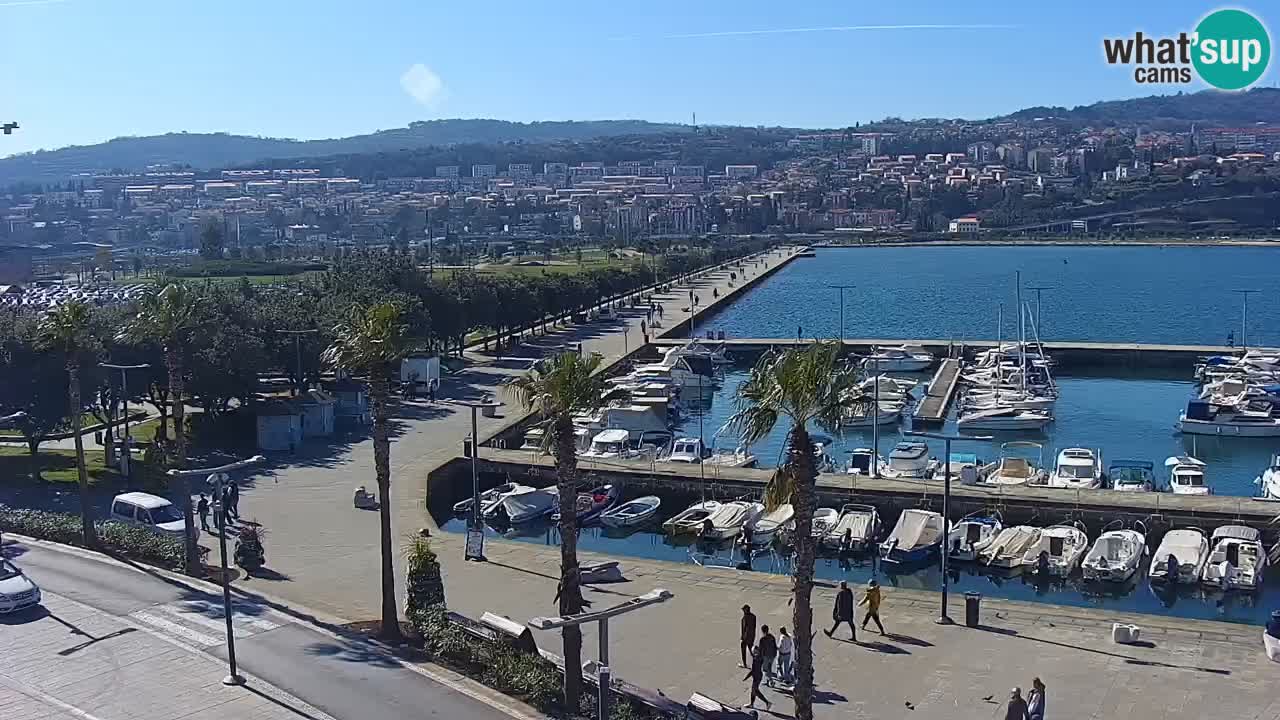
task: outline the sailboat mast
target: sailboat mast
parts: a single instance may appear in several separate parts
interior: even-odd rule
[[[996,353],[995,380],[996,378],[994,399],[995,399],[994,407],[999,407],[999,394],[1001,382],[1000,371],[1001,373],[1003,350],[1002,346],[1003,334],[1003,303],[998,303],[998,310],[997,337]]]
[[[1015,275],[1016,289],[1016,295],[1018,307],[1019,325],[1019,354],[1020,388],[1025,398],[1026,393],[1026,377],[1027,373],[1025,351],[1025,317],[1022,299],[1022,289],[1020,277],[1020,271],[1016,271]]]

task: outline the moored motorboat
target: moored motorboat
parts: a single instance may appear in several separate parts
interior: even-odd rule
[[[846,473],[852,475],[860,475],[866,477],[872,477],[883,473],[886,467],[885,461],[872,448],[855,448],[849,452],[849,458]]]
[[[1237,437],[1280,437],[1280,417],[1275,416],[1272,409],[1264,405],[1261,409],[1243,401],[1238,404],[1221,405],[1193,398],[1180,416],[1177,427],[1183,434],[1207,435]]]
[[[873,352],[863,360],[863,367],[881,372],[914,372],[924,370],[935,362],[934,356],[919,345],[901,345],[873,348]]]
[[[811,524],[811,536],[820,540],[834,527],[839,518],[839,511],[833,508],[825,507],[820,507],[815,510]]]
[[[1042,468],[1043,458],[1043,446],[1038,443],[1026,441],[1013,441],[1001,444],[1001,454],[998,460],[980,469],[978,475],[984,484],[1000,486],[1013,486],[1031,484],[1042,484],[1048,475]],[[1035,457],[1034,462],[1030,456],[1034,453]]]
[[[1169,484],[1171,492],[1175,494],[1194,495],[1209,495],[1211,491],[1206,482],[1204,470],[1207,464],[1196,458],[1188,456],[1171,456],[1165,460],[1165,466],[1169,468],[1170,474]]]
[[[937,460],[928,456],[929,449],[926,442],[915,440],[908,440],[897,443],[889,454],[886,466],[881,471],[886,477],[897,478],[920,479],[932,476],[938,465]]]
[[[480,493],[480,512],[483,517],[494,505],[509,495],[532,491],[534,488],[514,483],[505,483]],[[473,505],[473,498],[467,498],[453,505],[453,512],[458,515],[469,513]]]
[[[600,521],[604,526],[612,528],[621,528],[636,527],[644,524],[657,515],[661,505],[661,499],[655,496],[644,496],[618,505],[600,514]]]
[[[739,534],[745,526],[752,525],[763,515],[764,507],[761,503],[741,500],[736,500],[721,504],[719,508],[704,519],[701,528],[698,532],[700,538],[707,540],[721,540],[733,537]]]
[[[963,518],[954,524],[948,535],[947,550],[951,559],[962,561],[972,561],[977,559],[980,553],[998,537],[1003,528],[1000,517],[989,514],[975,514]]]
[[[1016,408],[1001,405],[992,408],[965,412],[958,417],[956,423],[958,428],[973,430],[991,430],[1030,431],[1041,430],[1053,420],[1053,416],[1045,411]]]
[[[792,524],[794,516],[794,507],[789,503],[783,503],[773,510],[765,513],[752,525],[751,536],[753,545],[766,545],[772,541],[775,536]]]
[[[491,508],[484,516],[488,521],[513,525],[523,524],[551,516],[556,511],[559,499],[559,492],[557,487],[553,485],[539,489],[532,489],[526,492],[512,494],[505,497]]]
[[[1079,528],[1073,525],[1056,525],[1042,530],[1038,541],[1026,549],[1023,560],[1024,567],[1034,573],[1056,577],[1066,577],[1073,572],[1089,548],[1088,536]]]
[[[579,527],[585,527],[595,522],[601,514],[613,506],[616,502],[620,495],[620,486],[616,484],[605,484],[593,488],[589,491],[578,494],[575,505],[576,521]],[[558,510],[552,513],[552,519],[558,521],[561,515]]]
[[[1168,530],[1152,557],[1148,573],[1150,580],[1154,582],[1195,583],[1199,581],[1209,554],[1209,544],[1204,532],[1196,528]],[[1170,574],[1170,556],[1177,569],[1176,573]]]
[[[895,401],[882,401],[877,405],[878,409],[874,414],[869,404],[866,408],[849,412],[842,416],[841,425],[846,428],[869,428],[873,426],[887,426],[899,423],[903,418],[904,403]]]
[[[1135,574],[1146,553],[1146,541],[1144,533],[1134,529],[1114,529],[1105,531],[1096,539],[1081,563],[1083,577],[1089,581],[1125,582]]]
[[[947,524],[940,513],[918,509],[905,509],[901,514],[889,536],[880,546],[880,555],[884,562],[901,564],[905,565],[922,563],[936,556],[947,534]]]
[[[1226,590],[1257,590],[1262,583],[1268,563],[1268,555],[1262,542],[1260,532],[1255,528],[1239,525],[1227,525],[1216,528],[1211,539],[1212,550],[1202,571],[1201,578],[1204,584]]]
[[[877,509],[872,505],[850,503],[842,506],[838,517],[835,523],[823,538],[822,543],[826,548],[847,552],[856,552],[864,550],[871,546],[879,532],[880,521]]]
[[[707,500],[695,503],[663,523],[663,528],[666,533],[674,535],[696,534],[701,530],[703,521],[721,507],[719,502]]]
[[[1125,492],[1149,492],[1155,489],[1153,463],[1147,461],[1133,460],[1115,460],[1109,466],[1107,472],[1107,478],[1113,490]]]
[[[1071,489],[1096,489],[1102,487],[1103,475],[1100,454],[1086,448],[1066,448],[1059,453],[1053,472],[1048,477],[1048,486]]]
[[[1019,572],[1024,566],[1024,557],[1027,549],[1038,544],[1042,530],[1032,526],[1013,526],[1003,528],[993,541],[980,551],[978,555],[979,562],[989,567]]]

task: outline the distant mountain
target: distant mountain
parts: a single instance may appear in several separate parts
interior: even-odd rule
[[[156,136],[118,138],[103,143],[22,154],[0,159],[0,184],[60,181],[78,173],[118,170],[139,171],[151,165],[181,165],[204,169],[246,164],[263,159],[285,159],[382,152],[466,143],[538,142],[587,139],[605,136],[653,134],[688,130],[687,126],[629,120],[542,122],[523,123],[482,119],[447,119],[412,123],[408,127],[343,138],[306,141],[244,136],[221,133],[173,133]]]
[[[1172,95],[1156,95],[1126,100],[1104,101],[1072,108],[1039,106],[1024,109],[998,119],[1029,120],[1036,118],[1051,118],[1082,124],[1129,124],[1140,123],[1154,127],[1183,128],[1194,122],[1204,125],[1239,126],[1261,123],[1280,124],[1280,88],[1255,88],[1246,92],[1238,93],[1209,90],[1193,93],[1180,93]]]

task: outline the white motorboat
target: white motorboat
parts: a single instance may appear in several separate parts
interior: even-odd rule
[[[894,478],[921,479],[932,476],[938,465],[938,461],[928,456],[928,444],[922,441],[909,440],[897,443],[889,454],[886,466],[882,468],[882,474],[887,477]]]
[[[579,493],[576,500],[575,509],[576,522],[579,527],[587,527],[596,521],[602,513],[606,511],[614,505],[621,494],[621,487],[616,484],[606,484],[592,488],[588,492]],[[560,514],[558,510],[552,513],[551,518],[557,522],[560,518]]]
[[[1014,571],[1021,570],[1024,566],[1024,557],[1029,548],[1038,546],[1042,529],[1030,526],[1004,527],[990,544],[978,552],[979,562],[990,567]]]
[[[712,390],[715,377],[715,366],[709,355],[687,353],[682,346],[668,348],[664,353],[662,361],[656,363],[636,366],[631,373],[612,380],[613,383],[638,381],[667,380],[682,387],[687,391],[692,388],[703,387],[707,391]]]
[[[693,357],[705,358],[715,365],[731,365],[735,361],[728,355],[725,342],[710,344],[695,338],[680,347],[679,357]]]
[[[580,454],[579,458],[590,459],[619,459],[627,457],[631,454],[629,447],[630,433],[623,429],[612,429],[601,431],[595,435],[588,450]]]
[[[1262,583],[1268,563],[1268,554],[1261,540],[1260,532],[1252,527],[1237,525],[1227,525],[1215,529],[1211,540],[1212,550],[1201,574],[1203,584],[1226,590],[1257,590]]]
[[[1086,534],[1080,529],[1072,525],[1056,525],[1044,529],[1036,543],[1028,547],[1024,553],[1024,566],[1036,574],[1046,573],[1053,577],[1066,577],[1073,572],[1089,548],[1089,542]]]
[[[838,521],[840,513],[836,509],[827,507],[820,507],[815,510],[811,524],[811,536],[820,540],[825,537]]]
[[[1150,580],[1155,582],[1198,583],[1209,555],[1209,544],[1203,531],[1196,528],[1170,530],[1166,533],[1152,558],[1148,573]],[[1169,577],[1169,556],[1173,557],[1178,569],[1176,577]]]
[[[1023,409],[1001,405],[992,408],[965,412],[959,416],[956,422],[958,427],[963,430],[1041,430],[1053,420],[1053,416],[1045,411]]]
[[[858,397],[877,398],[882,403],[899,403],[906,404],[914,400],[911,392],[919,385],[919,381],[891,377],[883,374],[877,374],[864,379],[857,384],[856,388]]]
[[[1179,417],[1178,428],[1184,434],[1244,437],[1280,437],[1280,417],[1275,417],[1270,407],[1259,409],[1242,403],[1237,405],[1218,405],[1197,399],[1189,402],[1186,409]]]
[[[532,491],[534,488],[514,483],[505,483],[481,493],[479,497],[480,501],[480,512],[482,517],[489,512],[496,504],[509,495]],[[473,505],[473,498],[467,498],[453,505],[453,512],[458,515],[469,513]]]
[[[628,528],[643,525],[652,519],[659,511],[661,504],[660,498],[653,496],[645,496],[613,507],[600,515],[600,521],[604,526],[612,528]]]
[[[866,477],[871,477],[878,474],[883,475],[887,465],[884,459],[878,455],[870,448],[857,448],[850,451],[846,473],[850,475],[858,475]]]
[[[546,444],[546,433],[544,427],[535,427],[530,429],[525,433],[520,450],[535,452],[546,454],[550,453],[550,449]],[[574,427],[574,446],[577,451],[582,452],[589,448],[590,442],[597,432],[584,427]]]
[[[1133,460],[1116,460],[1111,463],[1107,471],[1107,479],[1113,490],[1125,492],[1148,492],[1156,489],[1152,462]]]
[[[593,414],[576,416],[572,419],[575,427],[590,432],[589,439],[594,441],[600,432],[608,430],[622,430],[628,433],[628,441],[633,447],[648,433],[670,434],[665,410],[659,410],[650,406],[629,404],[609,406],[603,408]]]
[[[721,504],[716,501],[703,501],[695,503],[663,523],[663,528],[666,533],[674,535],[695,534],[701,531],[704,520],[719,509]]]
[[[1268,499],[1280,499],[1280,454],[1273,455],[1269,466],[1254,482],[1258,484],[1261,497]]]
[[[1170,469],[1170,489],[1174,494],[1197,495],[1206,495],[1212,493],[1206,482],[1204,470],[1206,466],[1204,462],[1189,456],[1173,456],[1166,459],[1165,467]]]
[[[1103,532],[1094,543],[1082,562],[1082,572],[1085,579],[1091,581],[1122,582],[1128,581],[1136,572],[1147,551],[1145,536],[1142,532],[1130,529],[1116,529]]]
[[[1043,484],[1048,475],[1041,467],[1043,460],[1043,448],[1042,444],[1026,441],[1004,442],[1001,447],[1001,454],[998,460],[981,469],[978,474],[984,484],[1000,486],[1013,486],[1031,484]],[[1035,454],[1034,462],[1029,456],[1032,450]]]
[[[872,546],[880,529],[880,521],[877,509],[872,505],[850,503],[842,506],[836,522],[822,539],[823,545],[831,549],[850,552],[862,551]]]
[[[767,545],[781,532],[786,529],[793,522],[794,514],[794,507],[789,503],[783,503],[773,510],[765,513],[751,526],[751,537],[753,545]]]
[[[902,419],[905,405],[897,401],[890,402],[880,401],[877,412],[873,413],[870,406],[863,409],[847,413],[841,418],[841,426],[847,428],[867,428],[875,426],[889,426],[899,423]]]
[[[753,467],[757,458],[742,446],[731,451],[717,450],[711,450],[704,445],[699,438],[678,438],[672,442],[671,449],[667,455],[661,459],[666,462],[693,464],[702,463],[724,467]]]
[[[1054,470],[1048,477],[1048,486],[1072,489],[1096,489],[1102,487],[1103,477],[1102,466],[1099,453],[1085,448],[1068,448],[1061,451],[1058,455]]]
[[[863,367],[881,372],[914,372],[924,370],[931,366],[935,361],[934,356],[919,345],[902,345],[896,346],[876,347],[863,361]]]
[[[559,499],[558,488],[553,485],[540,489],[535,489],[506,496],[485,515],[486,520],[513,525],[523,524],[551,516],[557,510]]]
[[[948,533],[947,523],[940,513],[918,509],[907,509],[902,511],[897,522],[890,534],[880,546],[880,555],[884,562],[906,565],[922,563],[934,557],[939,551]]]
[[[980,553],[998,537],[1003,528],[1000,518],[993,515],[970,515],[955,523],[948,535],[947,550],[951,559],[962,561],[972,561],[977,559]]]
[[[702,521],[702,527],[698,534],[704,540],[722,540],[736,536],[741,532],[744,526],[752,525],[764,514],[764,506],[758,502],[736,500],[721,504],[719,508]]]
[[[1015,390],[997,392],[988,390],[971,391],[964,396],[963,407],[970,410],[988,410],[1003,407],[1022,409],[1050,411],[1055,406],[1057,398],[1052,396],[1027,393]]]

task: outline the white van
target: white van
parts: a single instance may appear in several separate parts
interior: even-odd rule
[[[129,492],[115,496],[112,502],[110,515],[112,520],[143,527],[181,539],[184,533],[184,520],[180,510],[165,498],[141,492]],[[195,528],[196,538],[199,539],[199,529]]]

